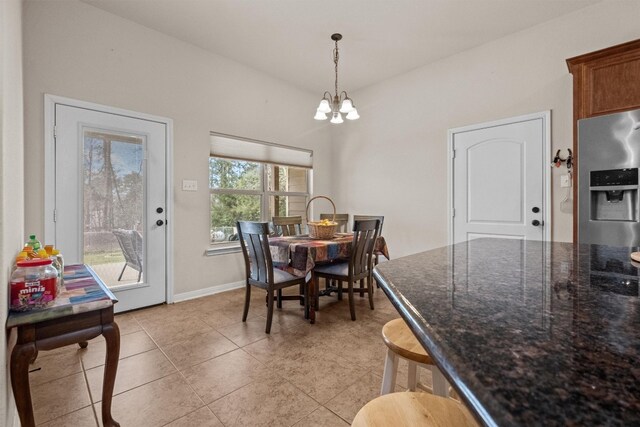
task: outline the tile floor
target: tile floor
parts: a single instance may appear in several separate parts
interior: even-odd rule
[[[264,333],[266,310],[263,291],[253,288],[249,317],[246,323],[241,322],[244,288],[171,305],[158,306],[119,315],[116,319],[121,331],[121,352],[111,414],[123,427],[176,426],[347,426],[361,407],[379,394],[386,346],[381,339],[381,326],[399,316],[381,290],[375,293],[376,310],[369,310],[367,298],[356,297],[357,321],[350,321],[347,299],[338,302],[335,297],[322,297],[316,323],[311,325],[303,319],[302,309],[296,301],[283,301],[283,310],[276,310],[270,336]],[[105,348],[103,339],[99,337],[91,341],[87,349],[71,346],[40,354],[30,373],[36,423],[40,426],[100,426],[100,403]],[[407,366],[401,364],[397,390],[406,388]],[[430,372],[424,372],[423,382],[430,383]]]

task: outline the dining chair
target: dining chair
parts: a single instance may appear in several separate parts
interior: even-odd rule
[[[319,265],[314,268],[314,279],[322,278],[338,281],[338,298],[341,299],[343,282],[347,282],[351,320],[356,320],[354,296],[354,282],[362,281],[366,280],[366,288],[362,288],[362,282],[360,292],[368,292],[370,308],[374,309],[372,282],[372,268],[373,252],[380,225],[380,221],[376,218],[371,220],[364,220],[354,221],[353,232],[353,240],[350,258],[348,262],[338,262],[330,264]]]
[[[349,214],[335,214],[335,220],[334,218],[334,214],[322,213],[320,215],[320,220],[326,219],[333,220],[338,223],[338,231],[343,233],[347,232],[347,227],[349,219]]]
[[[302,234],[301,225],[302,227],[302,216],[272,216],[272,222],[276,232],[276,235],[283,236],[289,236],[298,235]]]
[[[274,268],[268,242],[269,228],[266,222],[237,221],[237,227],[245,262],[246,278],[246,295],[242,321],[246,323],[251,297],[251,286],[255,286],[266,290],[268,311],[265,333],[270,333],[274,308],[274,292],[278,292],[278,308],[281,308],[281,302],[282,298],[281,289],[292,286],[301,286],[302,294],[296,297],[285,299],[293,299],[304,300],[306,314],[309,303],[309,286],[304,277],[297,277],[285,271]]]
[[[375,219],[381,220],[380,221],[380,227],[378,235],[380,236],[382,235],[382,231],[384,220],[384,216],[364,215],[354,215],[354,221],[360,220]],[[377,266],[379,262],[379,253],[374,252],[374,266]],[[379,289],[379,284],[376,279],[376,285]],[[361,297],[363,297],[364,296],[362,292],[361,293]]]

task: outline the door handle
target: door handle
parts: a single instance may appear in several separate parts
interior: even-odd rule
[[[164,221],[160,219],[156,221],[156,225],[158,226],[162,226],[164,223]]]
[[[536,226],[540,226],[544,224],[544,223],[536,219],[534,219],[531,223],[532,225],[538,227]]]

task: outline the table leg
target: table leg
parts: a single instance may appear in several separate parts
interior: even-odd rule
[[[120,335],[118,325],[114,322],[104,325],[102,334],[106,342],[106,348],[105,365],[103,381],[102,402],[102,419],[104,427],[119,427],[119,423],[113,420],[111,413],[111,405],[119,357],[120,345]]]
[[[35,427],[28,373],[30,361],[36,357],[37,353],[35,343],[31,342],[26,344],[17,344],[12,351],[11,360],[11,368],[10,366],[12,387],[19,416],[22,427]]]
[[[310,323],[313,324],[315,323],[315,304],[318,281],[317,277],[313,272],[309,285],[309,293],[310,295],[308,305],[309,303],[309,315]]]

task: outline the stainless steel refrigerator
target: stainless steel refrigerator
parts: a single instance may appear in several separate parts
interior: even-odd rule
[[[594,243],[628,247],[640,246],[640,233],[638,185],[638,169],[640,165],[640,109],[626,112],[580,120],[578,124],[579,216],[578,239],[580,243]]]

